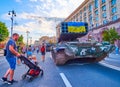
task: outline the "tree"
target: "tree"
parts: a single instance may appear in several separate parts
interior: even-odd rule
[[[20,44],[24,44],[23,41],[24,38],[23,35],[20,35],[19,40],[18,38],[17,44],[22,43]]]
[[[118,33],[115,28],[111,28],[106,30],[103,32],[103,40],[106,41],[110,42],[112,44],[115,42],[113,41],[120,39],[120,35]]]
[[[0,42],[6,40],[8,38],[9,34],[9,32],[5,24],[6,23],[0,22]]]

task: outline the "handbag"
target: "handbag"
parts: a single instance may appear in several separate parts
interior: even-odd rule
[[[5,50],[4,48],[4,56],[6,56],[7,52],[6,48]]]

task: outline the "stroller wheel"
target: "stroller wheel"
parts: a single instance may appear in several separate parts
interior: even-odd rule
[[[26,74],[23,74],[22,77],[23,81],[26,77]]]
[[[43,70],[41,70],[41,76],[43,76]]]
[[[35,78],[32,77],[30,77],[28,81],[30,82]]]

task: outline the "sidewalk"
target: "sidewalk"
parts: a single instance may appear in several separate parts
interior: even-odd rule
[[[3,56],[3,52],[4,52],[1,48],[0,50],[0,56]]]
[[[115,53],[115,52],[112,53],[110,53],[108,58],[107,56],[104,60],[103,60],[99,62],[101,64],[107,67],[120,71],[120,52],[117,56]]]

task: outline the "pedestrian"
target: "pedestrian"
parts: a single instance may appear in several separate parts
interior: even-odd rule
[[[16,67],[16,57],[19,57],[20,55],[17,51],[16,41],[18,40],[19,36],[17,33],[14,33],[12,36],[12,38],[10,38],[6,45],[6,53],[7,51],[6,55],[6,59],[10,67],[6,72],[4,76],[3,76],[1,80],[4,82],[7,82],[9,84],[13,84],[13,82],[17,82],[13,79],[14,75],[14,71]],[[9,80],[7,80],[7,77],[10,76]]]
[[[28,59],[31,58],[33,53],[32,52],[31,46],[29,46],[28,49],[27,53],[27,57]]]
[[[43,56],[41,56],[43,63],[45,60],[45,56],[46,48],[44,43],[42,43],[42,46],[40,47],[41,55]]]
[[[22,48],[22,55],[26,56],[25,55],[26,51],[26,47],[24,45]]]
[[[115,52],[117,56],[119,53],[119,51],[118,40],[115,40],[114,45],[115,43]]]
[[[22,43],[19,43],[18,47],[17,45],[17,50],[21,55],[22,53]],[[19,58],[17,58],[17,65],[20,65],[21,62]]]
[[[37,53],[39,53],[39,47],[36,48]]]

